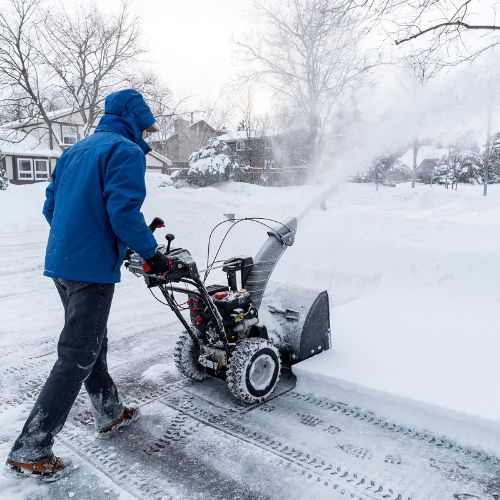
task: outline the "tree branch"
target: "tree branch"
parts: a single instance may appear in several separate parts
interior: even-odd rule
[[[491,31],[500,30],[500,26],[496,25],[474,25],[461,21],[454,21],[450,22],[445,22],[435,25],[423,30],[419,30],[419,32],[413,35],[395,41],[395,44],[398,45],[415,39],[430,32],[446,27],[451,27],[455,26],[461,28],[469,30],[486,30]]]

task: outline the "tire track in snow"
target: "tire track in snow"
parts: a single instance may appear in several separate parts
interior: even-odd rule
[[[73,424],[67,424],[59,435],[64,445],[102,471],[114,482],[118,484],[130,494],[140,498],[146,498],[156,500],[174,500],[172,482],[160,476],[147,468],[141,467],[135,467],[109,450],[98,441],[93,441],[91,437]]]
[[[221,385],[217,388],[219,397],[209,400],[214,391],[206,388],[206,383],[190,386],[159,400],[167,406],[195,418],[200,422],[278,455],[286,463],[290,460],[304,477],[311,479],[328,490],[333,487],[349,489],[361,498],[385,498],[395,500],[442,498],[477,498],[495,500],[500,499],[500,469],[496,457],[487,457],[480,451],[453,443],[460,455],[456,455],[435,436],[417,429],[395,434],[382,423],[374,426],[370,419],[367,423],[357,415],[363,411],[358,408],[351,408],[347,411],[330,413],[331,401],[322,400],[321,411],[308,413],[311,403],[309,395],[290,390],[276,396],[264,403],[243,408],[225,395]],[[374,413],[364,412],[370,418],[379,418]],[[307,431],[301,432],[299,426],[304,426]]]
[[[273,436],[266,435],[263,430],[255,431],[238,423],[238,416],[248,412],[235,404],[224,408],[211,404],[208,409],[206,403],[202,406],[195,404],[196,396],[188,393],[180,396],[166,397],[159,401],[173,409],[184,413],[204,424],[272,453],[282,459],[281,465],[287,467],[292,466],[300,470],[301,475],[327,489],[336,491],[336,493],[353,498],[382,498],[392,500],[411,500],[411,497],[405,495],[388,486],[383,485],[373,479],[368,478],[341,465],[332,464],[320,457],[295,447],[291,444],[284,442]],[[256,405],[252,408],[256,408],[261,405]]]
[[[411,440],[415,440],[422,441],[436,448],[443,449],[466,456],[471,459],[490,464],[495,467],[500,467],[500,458],[472,448],[461,445],[443,436],[438,436],[428,431],[416,429],[393,423],[386,419],[382,418],[371,412],[362,410],[343,403],[328,400],[325,398],[319,398],[309,394],[292,391],[288,394],[295,399],[308,403],[313,406],[321,407],[346,416],[352,419],[368,423],[390,433],[400,434]]]

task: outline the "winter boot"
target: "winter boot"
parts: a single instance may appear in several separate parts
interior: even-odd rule
[[[116,419],[110,424],[106,427],[102,429],[97,431],[95,436],[99,439],[106,439],[114,435],[117,430],[134,422],[139,418],[140,411],[138,406],[131,405],[124,408],[123,413]]]
[[[70,460],[65,459],[64,461],[58,457],[52,455],[52,457],[38,461],[32,462],[22,462],[9,458],[6,463],[6,472],[19,478],[28,477],[37,479],[41,481],[52,482],[66,476],[72,470],[72,464]]]

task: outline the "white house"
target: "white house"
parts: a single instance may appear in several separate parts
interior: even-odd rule
[[[51,112],[48,117],[52,120],[55,138],[50,136],[48,129],[41,119],[30,119],[18,122],[10,122],[0,127],[0,163],[4,165],[10,182],[14,184],[23,184],[48,180],[62,152],[58,142],[65,148],[70,147],[83,137],[83,131],[84,123],[79,113],[69,109]],[[147,169],[160,172],[173,164],[169,159],[152,150],[146,157]]]

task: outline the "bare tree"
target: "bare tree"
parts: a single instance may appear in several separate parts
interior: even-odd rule
[[[383,19],[396,26],[391,32],[397,46],[419,38],[425,38],[426,48],[430,50],[443,46],[454,46],[457,52],[450,62],[455,63],[473,59],[486,50],[500,43],[500,26],[496,21],[496,9],[498,5],[491,4],[489,11],[488,19],[484,20],[478,14],[480,8],[484,14],[488,6],[484,0],[372,0],[368,2],[360,1],[360,6],[371,10],[379,20]],[[472,40],[468,35],[479,34],[481,38]]]
[[[126,65],[140,53],[137,44],[139,32],[137,19],[130,15],[126,2],[116,15],[104,14],[94,6],[70,15],[65,11],[45,13],[39,0],[6,0],[10,8],[0,11],[0,89],[6,95],[1,104],[15,110],[17,117],[29,118],[47,132],[51,145],[55,143],[63,149],[61,138],[54,133],[51,112],[55,108],[67,107],[79,113],[84,123],[83,135],[87,136],[100,113],[104,96],[111,90],[120,86],[124,81],[123,75]]]
[[[257,40],[237,43],[252,66],[253,76],[262,80],[288,103],[293,105],[304,116],[309,137],[310,158],[311,164],[317,164],[320,156],[323,132],[331,120],[339,97],[356,87],[364,75],[376,64],[358,47],[365,34],[362,21],[355,13],[353,0],[289,0],[280,3],[263,0],[256,3],[257,15],[265,27]]]
[[[229,86],[222,86],[216,98],[209,102],[203,104],[199,106],[206,121],[208,123],[217,131],[221,131],[222,130],[232,123],[235,118],[238,98],[236,100],[237,89],[234,89]]]
[[[257,162],[266,163],[266,160],[271,160],[271,156],[265,147],[266,138],[270,133],[269,129],[270,123],[270,116],[266,114],[260,114],[256,111],[254,90],[250,84],[245,90],[244,97],[242,98],[238,107],[240,119],[239,118],[237,129],[245,138],[245,149],[239,153],[244,159],[247,165],[254,167]],[[269,161],[266,166],[270,167]]]
[[[3,107],[11,107],[18,117],[30,117],[38,119],[44,122],[50,137],[54,137],[52,123],[49,116],[50,103],[56,93],[43,69],[39,53],[36,49],[35,25],[39,0],[9,0],[9,9],[3,9],[0,13],[0,88],[5,96],[2,100]]]
[[[248,86],[246,90],[243,98],[238,106],[240,119],[238,123],[238,127],[240,130],[245,132],[248,139],[259,136],[263,136],[266,131],[266,127],[269,123],[269,116],[264,113],[258,113],[256,109],[254,90],[252,86]]]
[[[65,98],[67,106],[79,113],[84,124],[83,135],[88,136],[102,109],[104,96],[127,81],[124,76],[126,65],[135,59],[141,52],[138,45],[139,27],[137,18],[131,14],[127,3],[125,1],[116,15],[105,14],[99,10],[95,4],[71,14],[64,10],[54,13],[52,9],[44,14],[43,28],[36,31],[39,37],[39,56],[56,77],[56,86]]]

